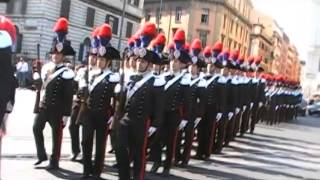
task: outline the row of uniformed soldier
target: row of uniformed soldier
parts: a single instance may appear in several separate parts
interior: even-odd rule
[[[299,102],[300,94],[295,83],[288,84],[284,79],[272,79],[261,73],[262,69],[259,65],[262,57],[249,57],[247,62],[237,51],[231,53],[227,50],[223,50],[223,44],[217,42],[213,48],[208,47],[202,48],[201,40],[195,39],[190,46],[186,43],[185,34],[181,28],[174,35],[173,41],[168,47],[168,53],[164,53],[166,41],[164,34],[157,34],[156,28],[153,23],[147,23],[134,35],[128,40],[128,47],[124,53],[125,60],[121,63],[120,74],[110,69],[111,61],[120,59],[119,52],[110,45],[112,34],[111,27],[106,23],[93,31],[91,47],[88,57],[88,64],[78,70],[75,79],[73,72],[62,64],[63,57],[75,53],[66,39],[68,21],[61,17],[55,27],[56,37],[54,38],[52,52],[53,63],[44,67],[42,72],[44,97],[41,101],[39,111],[35,120],[34,131],[37,146],[38,158],[38,164],[47,159],[45,151],[42,132],[46,121],[51,125],[53,133],[53,154],[48,169],[58,169],[62,135],[62,129],[65,125],[67,118],[71,115],[70,129],[73,156],[72,160],[76,160],[82,146],[84,168],[83,173],[84,178],[94,177],[99,178],[102,172],[106,146],[107,137],[110,133],[112,146],[115,151],[120,180],[136,179],[143,180],[145,175],[145,168],[147,157],[154,162],[151,172],[156,173],[163,164],[163,175],[169,175],[172,165],[186,166],[189,161],[195,136],[198,142],[195,158],[204,160],[209,159],[212,153],[219,153],[239,134],[241,136],[249,130],[253,133],[255,124],[261,120],[266,121],[271,124],[293,118],[296,112],[296,106]],[[96,153],[94,163],[92,159],[93,141],[96,146]],[[79,128],[82,124],[82,141],[79,137]],[[166,160],[162,164],[162,154],[164,148]],[[131,176],[130,166],[133,161],[133,176]],[[71,104],[74,93],[74,99],[72,109]]]

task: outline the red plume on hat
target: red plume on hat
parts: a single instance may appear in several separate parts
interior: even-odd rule
[[[165,45],[166,41],[166,38],[164,34],[163,33],[159,33],[161,34],[158,34],[154,42],[156,46],[157,45]]]
[[[262,60],[262,56],[260,55],[258,56],[256,56],[255,59],[255,64],[259,65],[260,64]]]
[[[212,55],[212,54],[210,46],[206,46],[203,51],[203,55],[206,57],[211,57]]]
[[[239,58],[239,54],[240,54],[239,50],[235,50],[237,51],[233,51],[231,54],[231,59],[236,60]]]
[[[214,45],[212,49],[214,51],[220,51],[221,52],[223,48],[223,44],[219,41],[217,41]]]
[[[12,43],[14,43],[16,39],[16,29],[12,21],[4,16],[0,16],[0,31],[6,31],[9,35],[11,39]]]
[[[56,32],[63,32],[67,33],[68,31],[68,25],[69,23],[67,19],[63,17],[62,17],[58,19],[53,29],[55,33]]]
[[[201,50],[202,48],[202,43],[200,39],[197,38],[193,40],[191,47],[193,50]]]
[[[99,26],[95,28],[91,33],[91,37],[95,37],[93,38],[97,37],[100,29],[100,27]]]
[[[172,42],[170,42],[167,47],[168,51],[174,51],[175,47],[174,43]]]
[[[135,41],[133,37],[133,36],[129,38],[127,43],[129,44],[127,45],[134,45]]]
[[[179,30],[178,28],[174,35],[173,40],[176,41],[180,41],[184,43],[185,43],[185,31],[183,29],[179,28]]]
[[[148,36],[150,36],[152,38],[156,37],[157,33],[157,29],[155,24],[150,22],[146,22],[142,27],[141,31],[141,35]]]
[[[101,39],[101,37],[106,38],[111,38],[112,36],[112,30],[110,25],[106,23],[101,26],[100,27],[98,33],[98,35]]]
[[[255,57],[254,59],[254,55],[253,57],[252,55],[248,57],[248,62],[250,66],[254,61]]]

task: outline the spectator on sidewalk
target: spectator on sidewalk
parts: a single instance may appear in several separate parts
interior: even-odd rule
[[[24,61],[25,60],[21,57],[19,60],[19,61],[16,66],[17,72],[17,77],[19,85],[19,87],[23,87],[22,88],[26,87],[26,82],[27,76],[29,69],[28,67],[28,63]]]

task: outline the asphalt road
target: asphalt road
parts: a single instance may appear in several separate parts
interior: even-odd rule
[[[305,117],[275,126],[267,126],[263,124],[259,124],[254,135],[247,134],[242,138],[238,138],[223,150],[223,154],[211,156],[210,160],[206,162],[191,159],[189,167],[183,169],[174,167],[169,178],[147,174],[147,178],[153,180],[163,179],[178,180],[237,179],[235,180],[254,179],[278,180],[293,179],[320,179],[320,117]],[[3,140],[2,155],[2,167],[1,172],[2,176],[2,180],[44,180],[69,179],[79,179],[82,171],[82,164],[69,161],[71,154],[71,147],[68,129],[64,128],[64,136],[62,148],[61,170],[54,172],[49,172],[42,168],[47,164],[43,162],[43,167],[34,168],[33,164],[36,160],[36,151],[32,131],[32,127],[34,115],[32,113],[35,95],[33,92],[25,90],[17,90],[16,105],[12,114],[8,122],[8,130],[7,135]],[[117,172],[111,166],[115,161],[114,155],[106,153],[105,168],[102,177],[106,179],[117,179]],[[51,145],[50,129],[48,125],[45,130],[45,140],[47,152],[50,153]],[[152,167],[148,164],[147,171]],[[111,146],[108,143],[107,152]]]

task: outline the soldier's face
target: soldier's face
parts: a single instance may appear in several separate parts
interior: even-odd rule
[[[137,69],[138,71],[142,73],[146,71],[147,71],[149,64],[149,62],[141,58],[139,58],[136,63]]]
[[[195,64],[189,66],[189,72],[193,75],[197,75],[199,71],[197,65],[193,65]]]
[[[97,60],[97,64],[98,68],[103,69],[105,69],[107,66],[108,68],[108,66],[110,62],[111,61],[107,61],[106,58],[102,57],[98,57]]]
[[[88,62],[90,66],[96,66],[97,62],[97,56],[95,55],[89,55]]]
[[[159,65],[154,64],[153,67],[153,71],[159,72],[161,68],[161,66]]]
[[[137,64],[135,58],[134,57],[130,57],[129,62],[129,67],[133,68],[131,69],[136,69]]]
[[[63,57],[64,57],[62,53],[55,53],[53,54],[52,55],[52,60],[55,64],[59,64],[63,62]]]
[[[170,69],[174,72],[176,72],[180,70],[180,61],[176,59],[175,59],[171,61],[170,62]]]

